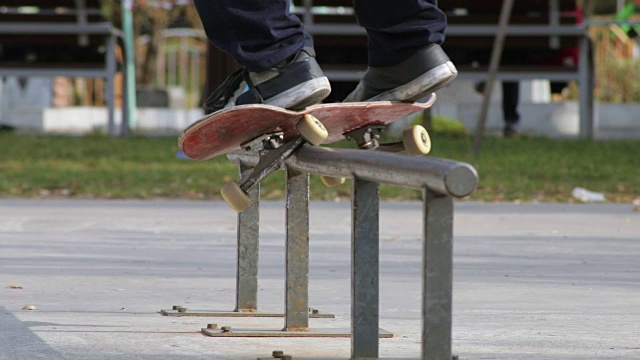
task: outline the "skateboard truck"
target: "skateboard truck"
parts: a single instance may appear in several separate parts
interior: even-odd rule
[[[425,155],[429,153],[431,149],[431,143],[429,135],[426,129],[419,125],[408,128],[403,131],[402,142],[397,142],[385,144],[380,144],[380,135],[383,130],[387,128],[387,125],[369,125],[354,130],[345,134],[346,137],[355,141],[359,149],[372,150],[390,152],[398,152],[405,151],[411,155]],[[345,182],[344,178],[321,176],[321,180],[325,186],[330,187],[336,186]]]
[[[426,129],[419,125],[413,126],[404,130],[401,142],[397,142],[385,144],[380,144],[380,133],[388,127],[385,125],[372,125],[357,129],[345,134],[346,137],[354,140],[360,149],[374,150],[392,152],[398,152],[405,151],[411,155],[425,155],[429,153],[431,149],[431,143],[429,135]]]
[[[272,150],[277,148],[281,146],[284,140],[284,132],[276,132],[271,134],[267,134],[257,138],[254,140],[241,146],[244,150],[249,152],[253,151],[258,152],[265,150]]]
[[[376,149],[380,146],[379,141],[381,131],[387,127],[383,125],[373,125],[371,126],[367,126],[357,129],[345,134],[346,137],[355,141],[358,148],[367,150]]]
[[[371,126],[366,126],[356,129],[345,134],[345,138],[354,140],[358,148],[368,150],[375,150],[380,147],[379,140],[381,131],[387,127],[383,125],[369,125]],[[339,177],[321,176],[321,180],[324,185],[328,187],[332,187],[343,184],[346,179]],[[401,149],[397,151],[403,150]]]
[[[247,194],[250,189],[274,171],[281,167],[287,158],[289,157],[305,143],[307,142],[317,146],[321,144],[328,136],[328,132],[319,120],[311,115],[307,114],[295,125],[300,135],[284,144],[284,133],[274,133],[265,135],[254,140],[242,146],[247,151],[257,151],[260,158],[258,163],[250,174],[245,179],[241,179],[241,184],[231,181],[226,183],[221,191],[221,195],[230,207],[239,212],[241,212],[251,205],[251,200]]]
[[[261,140],[264,141],[263,148],[258,151],[260,159],[250,175],[243,179],[239,185],[242,190],[246,193],[256,184],[258,183],[271,173],[281,167],[285,160],[306,142],[301,136],[297,137],[286,143],[282,143],[282,138],[279,134],[274,137],[268,135]]]

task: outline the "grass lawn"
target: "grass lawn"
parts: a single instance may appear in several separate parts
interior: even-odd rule
[[[123,139],[97,135],[77,137],[49,136],[32,136],[0,133],[0,197],[26,197],[43,198],[62,197],[85,198],[128,198],[143,199],[166,198],[197,199],[220,199],[219,190],[224,182],[237,176],[236,166],[224,157],[201,162],[179,159],[175,156],[178,150],[177,137],[134,137]],[[432,156],[455,159],[473,164],[480,174],[480,187],[469,199],[488,201],[524,201],[571,202],[571,190],[577,186],[604,193],[609,202],[640,202],[640,141],[612,141],[556,140],[537,138],[519,138],[513,139],[491,138],[485,139],[480,157],[474,160],[469,156],[471,140],[466,136],[434,133]],[[317,176],[312,176],[311,195],[313,199],[349,198],[350,182],[330,190],[323,186]],[[263,197],[269,199],[282,198],[284,188],[282,171],[268,177],[263,184]],[[419,199],[419,191],[382,185],[381,194],[384,199]]]

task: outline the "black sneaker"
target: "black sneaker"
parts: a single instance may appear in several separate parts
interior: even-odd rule
[[[397,65],[386,67],[370,67],[354,91],[345,98],[344,102],[379,101],[401,101],[410,102],[417,101],[445,86],[457,77],[458,71],[447,55],[439,45],[433,44],[420,50],[403,62]]]
[[[516,138],[521,136],[517,125],[511,124],[506,124],[503,129],[503,137],[506,138]]]
[[[324,100],[332,91],[328,79],[324,75],[313,55],[313,50],[305,49],[297,53],[292,59],[277,65],[271,69],[259,72],[250,71],[245,68],[238,70],[228,77],[209,97],[205,103],[205,112],[210,113],[228,107],[247,104],[266,104],[293,110],[300,110]]]

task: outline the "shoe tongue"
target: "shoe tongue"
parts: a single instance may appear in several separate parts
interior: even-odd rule
[[[270,69],[265,71],[257,72],[249,72],[248,76],[249,76],[250,81],[253,86],[258,86],[258,85],[263,83],[276,77],[279,75],[279,71],[276,69]]]
[[[305,59],[303,58],[314,57],[307,51],[306,47],[295,54],[286,59],[279,63],[273,66],[275,68],[281,68],[287,65],[300,60]]]

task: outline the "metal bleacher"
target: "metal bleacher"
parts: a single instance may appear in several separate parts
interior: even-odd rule
[[[56,76],[104,78],[106,86],[106,102],[108,109],[109,131],[112,135],[115,131],[114,119],[115,97],[114,81],[117,69],[116,50],[118,31],[102,14],[100,0],[4,0],[0,6],[0,75],[27,77],[39,76],[50,77]]]

